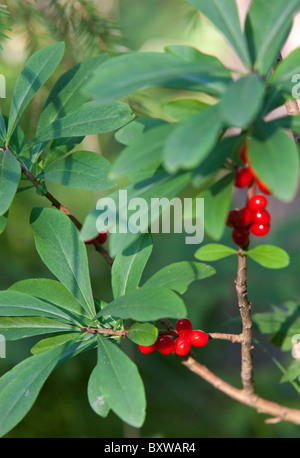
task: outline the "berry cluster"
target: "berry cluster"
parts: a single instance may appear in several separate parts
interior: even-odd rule
[[[85,242],[86,245],[88,245],[92,244],[97,241],[101,244],[104,244],[106,242],[107,238],[107,234],[106,232],[102,232],[98,234],[98,236],[90,240]]]
[[[156,342],[152,345],[148,346],[138,345],[139,349],[142,353],[147,354],[152,353],[156,348],[161,354],[168,355],[174,352],[180,356],[184,356],[188,354],[190,350],[192,345],[196,347],[201,347],[206,345],[209,339],[208,335],[204,331],[200,330],[193,330],[192,324],[190,320],[186,318],[182,318],[177,321],[176,326],[176,337],[174,341],[170,335],[161,335],[157,338]]]
[[[270,224],[271,218],[270,214],[266,209],[268,202],[266,197],[262,194],[256,194],[250,198],[246,206],[240,209],[229,210],[226,225],[233,228],[232,239],[234,243],[241,247],[247,246],[249,242],[249,237],[250,233],[256,236],[263,236],[267,235],[270,229]],[[237,169],[236,173],[235,186],[239,188],[248,187],[255,183],[263,194],[271,194],[265,185],[257,176],[250,163],[247,153],[248,145],[244,144],[239,155],[246,166]]]

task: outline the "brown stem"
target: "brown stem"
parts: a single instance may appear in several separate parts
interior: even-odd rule
[[[229,384],[214,374],[206,367],[198,362],[192,357],[182,358],[182,364],[186,366],[191,371],[205,380],[217,389],[221,391],[230,397],[257,410],[257,412],[270,415],[276,419],[276,422],[282,420],[288,421],[300,425],[300,410],[289,408],[273,402],[264,399],[258,396],[253,397],[245,396],[244,390],[235,387]],[[270,422],[269,418],[266,422]]]
[[[242,336],[243,336],[241,344],[241,375],[245,396],[249,398],[255,395],[253,377],[252,354],[252,329],[251,308],[251,304],[248,299],[247,292],[247,256],[243,254],[242,250],[239,250],[238,255],[238,266],[237,277],[235,283],[236,291],[238,300],[238,304],[242,321]]]
[[[223,333],[219,333],[215,332],[217,333],[210,333],[208,334],[210,338],[210,339],[217,340],[227,340],[232,342],[233,343],[242,343],[243,341],[243,334],[235,334]]]
[[[110,335],[126,337],[127,330],[116,330],[109,328],[94,328],[84,327],[80,329],[82,330],[81,331],[86,333],[97,334]]]

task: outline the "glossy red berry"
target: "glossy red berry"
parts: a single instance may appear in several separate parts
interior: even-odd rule
[[[254,176],[250,168],[248,167],[237,168],[235,179],[235,186],[239,188],[243,188],[249,186],[253,180],[254,178]]]
[[[174,345],[174,350],[176,354],[180,356],[184,356],[188,354],[190,350],[191,346],[191,343],[188,336],[187,336],[184,335],[177,338]]]
[[[270,229],[270,226],[257,223],[253,223],[250,227],[250,230],[253,235],[260,236],[264,236],[268,234]]]
[[[139,350],[144,354],[149,354],[153,352],[156,348],[156,344],[155,344],[148,346],[138,345]]]
[[[159,352],[165,355],[167,355],[171,354],[174,350],[174,342],[172,338],[166,335],[161,335],[163,336],[159,336],[157,340],[155,345]]]
[[[271,217],[269,212],[265,210],[259,210],[259,211],[252,213],[253,217],[253,223],[256,223],[260,225],[269,225],[270,223]]]
[[[248,207],[252,212],[256,212],[257,211],[262,210],[266,207],[268,202],[266,197],[265,196],[260,194],[257,194],[255,195],[249,199],[248,203]]]
[[[249,162],[248,153],[248,145],[246,142],[242,147],[240,151],[240,158],[244,163],[249,164],[250,160]]]
[[[193,330],[189,335],[189,337],[188,337],[192,345],[197,347],[201,347],[206,345],[209,339],[208,335],[203,331],[201,330]]]
[[[240,228],[249,226],[253,221],[253,216],[251,211],[248,207],[244,207],[239,210],[238,210],[234,220],[235,224],[235,227],[239,227]]]
[[[190,320],[186,318],[181,318],[183,319],[179,319],[176,323],[176,330],[180,336],[187,336],[192,330],[192,324]]]
[[[258,187],[262,193],[269,195],[271,195],[271,192],[267,186],[267,185],[264,184],[261,180],[257,179],[256,182]]]
[[[235,228],[232,233],[232,239],[235,244],[241,247],[243,247],[248,244],[249,240],[249,232],[247,228]]]

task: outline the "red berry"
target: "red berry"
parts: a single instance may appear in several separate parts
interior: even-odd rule
[[[190,350],[191,346],[191,343],[188,336],[181,336],[177,338],[175,342],[174,349],[175,353],[180,356],[184,356],[188,354]]]
[[[189,335],[189,337],[188,337],[192,345],[197,347],[201,347],[206,345],[209,339],[208,335],[203,331],[201,330],[193,330]]]
[[[269,225],[270,223],[271,217],[269,212],[265,210],[259,210],[259,211],[252,213],[253,217],[253,222],[262,225]]]
[[[271,195],[271,191],[269,189],[261,180],[257,179],[256,181],[257,185],[261,192],[265,193],[263,194]]]
[[[238,214],[238,210],[230,210],[228,213],[226,224],[227,226],[231,227],[235,227],[236,225],[236,215]]]
[[[250,211],[248,207],[244,207],[238,211],[235,217],[235,227],[244,227],[248,226],[252,223],[253,217],[252,212]]]
[[[107,234],[106,232],[102,232],[98,234],[98,236],[90,240],[85,242],[86,245],[88,245],[92,244],[97,241],[101,244],[105,243],[105,242],[107,239]]]
[[[250,185],[254,178],[254,176],[250,168],[248,167],[244,167],[242,168],[238,168],[236,172],[235,182],[235,186],[241,188],[242,188],[246,187]]]
[[[249,160],[247,152],[248,154],[248,145],[246,142],[242,147],[240,151],[240,157],[243,162],[247,164],[249,164],[250,161]]]
[[[107,232],[101,232],[97,237],[97,241],[101,244],[105,243],[107,239]]]
[[[159,336],[157,340],[155,345],[159,352],[165,355],[167,355],[171,354],[174,350],[174,342],[172,338],[166,335],[161,335],[163,336]]]
[[[241,247],[243,247],[248,244],[249,240],[249,232],[247,228],[235,228],[232,233],[232,239],[235,244]]]
[[[183,319],[179,319],[176,323],[176,331],[182,336],[187,336],[192,330],[192,324],[190,320],[186,318],[181,318]]]
[[[266,197],[264,195],[258,194],[250,198],[248,202],[248,208],[253,212],[255,212],[259,210],[263,210],[267,205],[268,202]]]
[[[253,223],[250,227],[250,231],[253,232],[251,233],[257,236],[263,236],[267,235],[270,229],[270,226],[268,225],[261,224],[257,223]]]
[[[143,353],[146,354],[152,353],[156,348],[156,344],[155,344],[148,346],[138,345],[139,350]]]

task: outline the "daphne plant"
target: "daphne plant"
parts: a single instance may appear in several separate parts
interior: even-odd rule
[[[144,424],[146,408],[145,389],[137,366],[122,349],[122,339],[129,339],[147,354],[156,348],[164,354],[177,353],[178,362],[234,399],[274,418],[300,424],[300,410],[280,405],[258,396],[254,384],[252,354],[253,343],[252,330],[253,320],[265,333],[264,321],[251,312],[246,280],[248,259],[270,269],[285,268],[289,263],[289,255],[282,248],[268,244],[250,247],[254,237],[268,234],[260,226],[270,226],[265,195],[258,200],[256,189],[282,202],[293,201],[299,184],[299,163],[297,143],[289,132],[300,133],[300,113],[267,122],[266,116],[291,99],[292,86],[291,75],[299,73],[300,48],[278,63],[278,57],[291,28],[293,16],[300,8],[300,0],[274,1],[255,0],[250,7],[243,32],[235,1],[189,0],[191,4],[210,20],[225,37],[243,64],[244,72],[236,72],[222,64],[216,57],[206,55],[189,46],[169,46],[162,52],[130,52],[112,57],[103,54],[83,61],[63,74],[54,85],[40,114],[33,139],[27,139],[19,123],[25,109],[56,69],[63,58],[64,43],[54,43],[31,56],[17,79],[8,115],[0,115],[0,136],[2,143],[0,154],[0,228],[4,231],[11,204],[23,178],[52,208],[32,208],[30,220],[37,253],[57,280],[41,279],[21,280],[0,294],[0,331],[8,341],[41,335],[41,339],[32,349],[32,355],[0,377],[0,431],[3,436],[25,416],[35,401],[43,384],[54,369],[84,351],[96,351],[97,363],[90,376],[87,389],[89,402],[98,415],[106,417],[110,410],[132,426],[139,427]],[[180,261],[163,267],[144,282],[143,274],[153,248],[150,230],[153,214],[141,210],[139,232],[119,231],[118,214],[114,230],[99,239],[98,219],[102,211],[96,206],[82,222],[46,188],[48,182],[90,191],[106,191],[118,208],[119,179],[125,180],[128,199],[142,198],[148,204],[153,197],[171,199],[192,185],[194,199],[205,198],[205,232],[214,242],[195,248],[195,261]],[[187,328],[187,312],[182,296],[192,282],[206,279],[216,273],[215,268],[207,264],[230,256],[239,262],[235,282],[241,334],[223,333]],[[239,389],[223,380],[197,361],[191,347],[211,345],[218,339],[231,341],[241,346],[241,376],[243,388]],[[113,299],[109,304],[93,295],[87,256],[88,245],[93,245],[111,267],[111,288]],[[79,150],[85,135],[113,132],[122,149],[114,164],[95,152]],[[160,116],[146,112],[137,116],[134,109],[141,93],[150,87],[171,88],[172,99],[160,109]],[[242,208],[230,213],[235,187],[247,189]],[[291,382],[298,392],[299,365],[294,364],[284,373],[284,380]],[[219,243],[227,229],[226,223],[235,230],[234,247]],[[190,91],[190,98],[182,99],[181,90]],[[210,102],[198,101],[202,94],[208,94]],[[274,325],[269,331],[275,335],[279,328]]]

